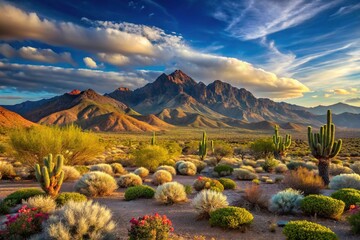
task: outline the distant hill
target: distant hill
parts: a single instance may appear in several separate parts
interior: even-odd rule
[[[328,109],[329,109],[335,114],[349,113],[360,114],[360,107],[358,107],[343,103],[336,103],[336,104],[325,106],[322,105],[311,108],[309,108],[306,110],[316,115],[322,115],[326,114]]]
[[[18,114],[0,106],[0,128],[4,128],[6,129],[24,127],[30,127],[36,125],[36,124],[32,122],[27,120]]]

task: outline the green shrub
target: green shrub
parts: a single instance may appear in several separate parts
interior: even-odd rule
[[[118,183],[119,187],[122,188],[133,187],[131,186],[141,185],[143,182],[140,176],[137,175],[133,173],[129,173],[124,175],[123,175],[119,178]]]
[[[234,189],[236,188],[236,184],[235,181],[231,180],[233,179],[225,178],[221,178],[218,180],[224,187],[224,189]]]
[[[331,197],[342,201],[345,203],[345,209],[349,209],[350,205],[355,205],[356,203],[360,203],[360,190],[358,190],[350,188],[344,188],[332,193]]]
[[[223,157],[229,157],[233,155],[234,151],[232,147],[226,143],[224,142],[216,142],[215,145],[214,151],[214,155],[218,163],[219,162],[220,162]]]
[[[254,142],[250,145],[250,149],[255,157],[256,159],[263,158],[268,158],[273,156],[274,149],[274,145],[272,139],[270,138],[268,139],[259,139]]]
[[[166,204],[172,204],[186,201],[187,200],[187,196],[185,191],[185,187],[181,184],[177,182],[167,182],[169,183],[164,183],[164,184],[157,187],[155,194],[155,199],[160,202]]]
[[[191,185],[184,185],[186,194],[189,195],[193,192],[193,189]]]
[[[124,196],[126,201],[128,201],[137,199],[141,198],[150,199],[154,197],[155,191],[154,189],[146,185],[140,185],[136,186],[130,187],[125,191],[125,195]]]
[[[210,178],[200,176],[194,181],[193,186],[196,191],[200,191],[204,189],[210,189],[221,192],[224,190],[224,187],[218,180]]]
[[[32,167],[37,163],[42,164],[42,158],[49,153],[57,153],[62,154],[65,158],[64,164],[69,165],[83,164],[86,161],[102,153],[104,149],[101,143],[100,143],[98,135],[90,132],[85,132],[80,128],[73,125],[62,127],[56,126],[48,127],[42,126],[25,129],[22,128],[14,130],[10,135],[10,145],[16,154],[15,157],[24,164]]]
[[[300,208],[300,204],[302,200],[304,197],[301,193],[300,191],[289,188],[289,189],[284,190],[279,192],[275,194],[271,197],[269,210],[276,213],[285,214],[293,214],[299,212]]]
[[[346,188],[353,188],[359,190],[360,190],[360,175],[355,173],[351,174],[341,174],[336,176],[332,178],[329,184],[330,189],[339,190],[337,189]]]
[[[79,202],[87,201],[87,197],[85,195],[75,192],[62,192],[57,196],[55,200],[57,205],[59,206],[63,206],[64,205],[70,201]]]
[[[300,207],[301,205],[301,210],[306,214],[311,215],[315,215],[322,217],[329,218],[337,220],[340,218],[343,212],[345,207],[345,203],[344,202],[340,200],[334,199],[333,198],[321,195],[309,195],[304,198],[301,202]]]
[[[111,193],[117,189],[117,184],[115,179],[110,175],[103,172],[95,171],[94,172],[90,172],[85,174],[75,183],[74,187],[75,191],[85,195],[89,197],[104,196],[110,195]]]
[[[357,212],[356,213],[352,213],[351,215],[347,217],[347,221],[348,221],[351,227],[352,232],[357,233],[355,234],[360,234],[360,212],[357,208]]]
[[[90,168],[88,166],[82,165],[75,165],[74,167],[80,174],[81,175],[82,175],[90,171]]]
[[[235,168],[233,174],[237,179],[242,180],[253,180],[258,178],[258,176],[256,174],[249,171],[245,169],[240,168],[236,168],[236,170]]]
[[[226,208],[221,208],[214,211],[210,213],[210,219],[209,221],[211,226],[218,226],[223,228],[236,229],[243,228],[251,224],[253,220],[253,215],[245,209],[244,208],[236,207],[224,207]]]
[[[190,162],[185,162],[181,163],[178,167],[178,170],[181,175],[190,175],[188,176],[196,175],[197,171],[196,165],[194,163]]]
[[[14,205],[19,204],[23,201],[21,200],[26,200],[31,197],[39,195],[45,195],[45,194],[42,190],[35,188],[23,188],[12,193],[6,197],[5,198],[3,201],[3,202],[10,203],[10,206],[16,206]]]
[[[2,176],[2,179],[13,179],[16,175],[13,165],[9,163],[4,161],[0,161],[0,180]]]
[[[204,190],[200,192],[199,192],[192,201],[192,205],[195,209],[197,212],[199,216],[199,218],[208,218],[210,213],[216,210],[216,209],[223,208],[228,206],[227,197],[223,194],[219,192],[211,190]]]
[[[281,162],[277,160],[272,158],[267,158],[262,166],[265,171],[268,172],[273,172],[275,170],[276,166],[278,166],[280,163]]]
[[[172,181],[172,177],[171,173],[165,170],[157,170],[153,175],[152,183],[155,185],[159,185],[163,184],[167,182],[171,182]]]
[[[218,165],[214,167],[214,172],[216,172],[220,177],[227,176],[231,175],[234,169],[231,166],[219,164]]]
[[[135,174],[141,177],[142,179],[147,177],[149,175],[149,171],[148,169],[143,167],[140,167],[134,170],[134,174]]]
[[[177,158],[181,155],[182,151],[182,150],[181,146],[177,143],[173,141],[169,142],[165,142],[163,145],[164,148],[167,149],[169,156],[169,158]]]
[[[289,240],[307,240],[311,239],[318,240],[337,240],[338,238],[335,233],[328,228],[319,224],[311,222],[304,220],[300,220],[298,221],[291,221],[285,225],[283,232],[283,233],[287,238]]]
[[[133,153],[135,161],[135,165],[138,167],[144,167],[148,169],[152,172],[156,171],[156,168],[165,162],[169,157],[168,151],[164,148],[160,146],[156,145],[148,145],[143,147],[142,147]]]

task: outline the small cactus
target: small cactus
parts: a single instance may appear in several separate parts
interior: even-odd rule
[[[152,136],[150,144],[152,145],[156,145],[156,134],[154,130],[153,135],[154,136]]]
[[[205,131],[204,130],[202,139],[199,143],[199,155],[201,160],[204,160],[207,154],[207,136]]]
[[[35,165],[35,173],[37,181],[39,182],[43,190],[52,197],[56,197],[60,189],[64,179],[64,172],[62,169],[64,162],[64,157],[61,155],[57,155],[56,158],[56,165],[53,161],[53,157],[51,153],[46,157],[44,157],[44,166],[40,167],[39,163]]]
[[[274,156],[277,158],[281,159],[286,156],[286,150],[290,147],[291,143],[291,135],[287,134],[286,135],[284,140],[284,137],[279,136],[279,127],[277,124],[275,127],[275,132],[273,136],[274,150]]]

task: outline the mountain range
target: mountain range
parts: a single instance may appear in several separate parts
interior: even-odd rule
[[[275,124],[279,124],[283,129],[302,130],[308,125],[318,126],[323,124],[326,119],[324,115],[328,109],[332,109],[334,113],[333,117],[337,126],[345,128],[360,128],[360,107],[353,106],[341,103],[329,106],[320,106],[312,108],[308,108],[281,102],[276,102],[266,98],[257,98],[250,92],[243,88],[237,88],[227,83],[217,80],[207,85],[201,82],[197,82],[179,69],[169,75],[161,74],[155,81],[133,91],[123,86],[110,93],[101,95],[90,89],[84,91],[74,90],[68,93],[48,99],[37,101],[29,101],[14,105],[4,107],[19,114],[25,118],[33,122],[50,125],[54,124],[63,125],[72,123],[79,124],[82,128],[100,131],[152,131],[165,130],[177,126],[218,128],[225,127],[236,127],[254,130],[263,130],[272,129]]]

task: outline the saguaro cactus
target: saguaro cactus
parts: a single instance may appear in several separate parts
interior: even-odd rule
[[[331,162],[330,159],[338,155],[341,149],[342,144],[342,140],[335,141],[335,126],[332,122],[331,110],[327,110],[327,124],[320,127],[319,133],[312,133],[312,129],[309,125],[308,130],[308,141],[312,155],[318,159],[318,166],[319,174],[322,178],[325,184],[328,185],[329,183],[329,167]]]
[[[277,124],[275,127],[275,133],[273,136],[274,150],[274,154],[275,158],[279,158],[281,159],[286,156],[286,150],[290,147],[291,143],[291,135],[287,134],[286,135],[284,140],[284,137],[279,136],[279,127]]]
[[[43,190],[48,194],[53,197],[56,197],[60,189],[63,182],[64,176],[64,172],[62,169],[64,162],[64,157],[61,155],[57,155],[56,158],[56,165],[53,161],[53,157],[51,153],[46,157],[44,157],[44,166],[40,167],[39,163],[35,165],[35,173],[37,180],[40,184]]]
[[[199,143],[199,155],[202,161],[203,160],[204,160],[207,154],[207,138],[206,133],[204,130],[202,139]]]
[[[152,138],[150,143],[152,144],[150,145],[156,145],[156,134],[154,130]]]

